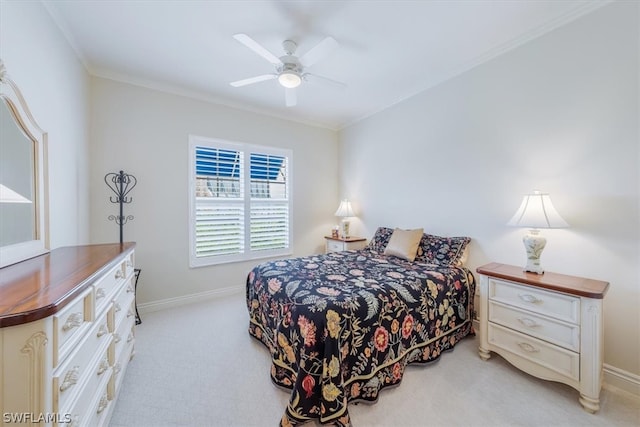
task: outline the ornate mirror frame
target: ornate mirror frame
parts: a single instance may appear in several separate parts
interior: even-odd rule
[[[32,166],[33,198],[30,202],[34,204],[35,216],[32,227],[32,240],[28,240],[17,243],[0,246],[0,268],[12,264],[49,252],[48,208],[47,149],[47,134],[38,126],[29,109],[26,102],[17,86],[7,75],[3,61],[0,58],[0,97],[13,117],[16,125],[33,144],[33,152]],[[2,151],[2,141],[0,141],[0,155],[5,155]],[[4,228],[11,224],[0,224]]]

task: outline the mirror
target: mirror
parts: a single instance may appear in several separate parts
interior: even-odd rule
[[[48,252],[49,248],[47,218],[46,157],[46,133],[41,130],[33,118],[23,97],[14,82],[8,77],[2,60],[0,60],[0,143],[0,268]]]

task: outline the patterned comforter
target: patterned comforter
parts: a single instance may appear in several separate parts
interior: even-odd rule
[[[472,331],[472,311],[475,282],[472,273],[464,267],[450,267],[406,261],[366,249],[359,251],[347,251],[264,263],[252,269],[247,280],[247,301],[250,317],[249,333],[268,347],[272,357],[271,377],[275,384],[291,389],[291,398],[281,421],[282,426],[298,424],[315,418],[322,422],[345,426],[350,424],[347,403],[360,400],[375,401],[381,389],[400,382],[407,364],[432,361]]]

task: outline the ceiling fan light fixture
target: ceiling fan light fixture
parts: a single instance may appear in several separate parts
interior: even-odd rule
[[[294,88],[298,87],[301,83],[302,79],[300,75],[294,72],[290,71],[285,71],[278,76],[278,80],[281,85],[286,88]]]

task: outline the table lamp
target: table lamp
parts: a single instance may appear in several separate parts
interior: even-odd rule
[[[346,218],[355,216],[350,203],[347,199],[341,201],[339,206],[334,215],[342,218],[341,223],[341,237],[345,238],[349,238],[349,229],[350,223]]]
[[[512,226],[529,228],[529,232],[523,237],[523,241],[527,255],[527,263],[523,271],[543,274],[544,270],[540,263],[540,257],[543,250],[546,245],[546,238],[540,234],[540,228],[564,228],[569,226],[556,210],[551,201],[549,194],[536,190],[531,194],[525,195],[519,208],[507,225]]]

